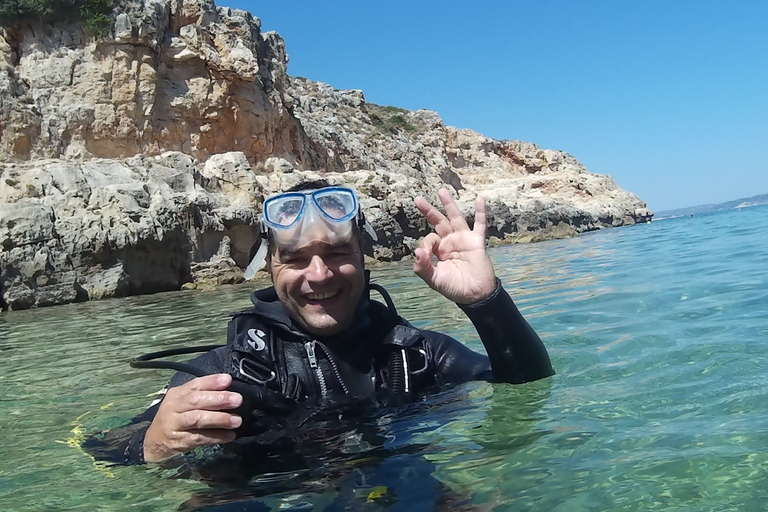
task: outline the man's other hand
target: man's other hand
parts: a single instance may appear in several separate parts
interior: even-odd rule
[[[194,379],[180,386],[169,389],[160,405],[156,415],[145,436],[144,443],[144,457],[147,462],[156,462],[190,450],[198,446],[228,443],[234,440],[236,436],[235,430],[242,424],[242,418],[238,415],[227,412],[240,406],[243,400],[242,395],[226,390],[232,383],[232,377],[227,374],[215,374]]]

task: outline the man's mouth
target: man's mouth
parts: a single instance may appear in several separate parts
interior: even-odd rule
[[[334,297],[339,294],[339,289],[335,291],[331,291],[322,293],[310,293],[304,296],[309,300],[314,301],[318,301]]]

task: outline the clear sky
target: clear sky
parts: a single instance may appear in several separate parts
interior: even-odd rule
[[[217,5],[245,9],[261,19],[263,31],[275,30],[283,36],[290,57],[289,74],[324,82],[341,89],[363,89],[367,101],[414,110],[424,108],[437,111],[447,125],[472,129],[492,138],[528,140],[543,148],[567,151],[593,172],[612,175],[620,186],[637,194],[655,211],[736,199],[768,192],[768,0],[506,0],[491,1],[373,0],[271,0],[217,0]]]

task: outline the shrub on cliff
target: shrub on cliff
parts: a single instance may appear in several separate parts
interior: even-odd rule
[[[109,15],[112,11],[114,0],[0,0],[0,25],[9,26],[19,22],[36,20],[45,23],[54,23],[62,21],[81,21],[97,35],[103,36],[110,30],[112,21]]]
[[[363,106],[363,112],[367,113],[372,124],[377,127],[382,131],[396,134],[402,130],[408,132],[416,131],[416,127],[409,123],[405,116],[408,111],[401,108],[389,106],[380,106],[368,103]]]

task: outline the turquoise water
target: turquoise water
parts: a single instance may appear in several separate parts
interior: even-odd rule
[[[390,480],[404,479],[408,464],[429,461],[434,476],[482,510],[579,511],[622,510],[755,511],[768,509],[768,295],[768,207],[755,207],[704,216],[680,218],[586,234],[574,239],[492,249],[491,254],[503,282],[548,347],[558,375],[544,381],[517,386],[474,383],[444,393],[386,425],[393,445],[413,447],[417,455],[395,455],[379,469]],[[94,462],[77,447],[84,433],[119,425],[142,410],[169,376],[167,371],[130,369],[126,362],[140,353],[167,347],[223,341],[228,312],[248,307],[249,284],[207,292],[182,292],[0,314],[0,454],[0,510],[176,510],[208,489],[202,482],[175,478],[171,471],[148,467],[108,467]],[[420,326],[445,331],[477,347],[472,330],[460,312],[425,287],[404,262],[373,269],[374,280],[388,286],[402,314]],[[317,482],[315,493],[284,493],[265,500],[276,509],[319,509],[353,481]],[[418,510],[419,495],[400,494],[388,502]]]

